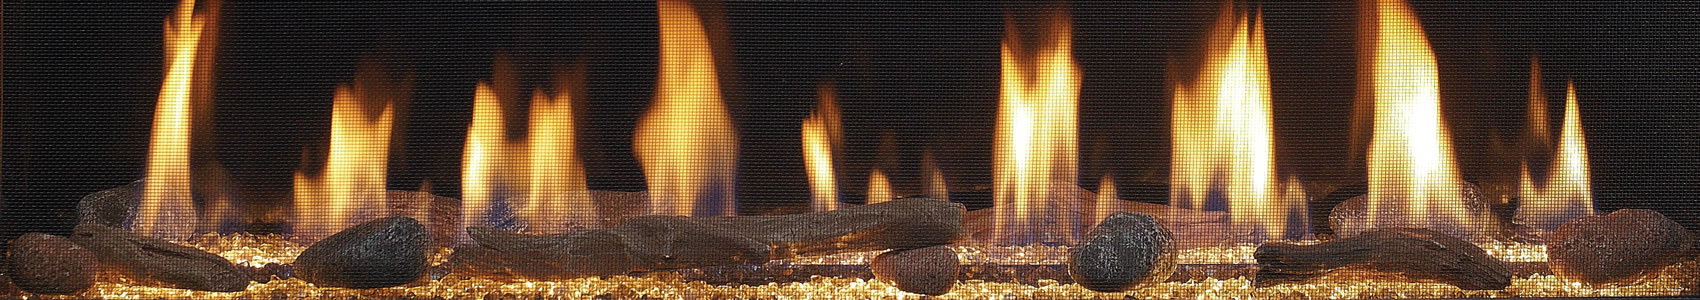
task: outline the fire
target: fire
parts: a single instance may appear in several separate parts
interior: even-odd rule
[[[994,237],[998,243],[1018,244],[1045,243],[1072,243],[1078,234],[1071,219],[1062,217],[1058,202],[1068,202],[1076,199],[1053,199],[1053,188],[1074,188],[1077,169],[1077,101],[1081,76],[1072,55],[1072,36],[1071,20],[1065,15],[1053,20],[1038,52],[1029,53],[1021,45],[1019,32],[1011,25],[1006,25],[1006,33],[1002,45],[1002,70],[994,155]],[[1056,194],[1073,194],[1072,191],[1058,190]]]
[[[634,137],[634,152],[645,173],[650,195],[652,213],[657,215],[702,216],[730,215],[734,212],[734,186],[738,152],[737,136],[729,113],[720,99],[721,93],[709,40],[696,11],[685,1],[663,0],[658,3],[661,37],[660,64],[655,99],[639,121]]]
[[[501,105],[489,83],[479,82],[475,88],[472,120],[468,126],[463,155],[462,186],[462,226],[489,225],[491,207],[498,199],[493,199],[492,188],[499,180],[497,172],[508,147],[505,139],[504,116]],[[462,229],[459,234],[462,241],[469,239]]]
[[[575,226],[587,228],[595,226],[599,218],[587,188],[584,168],[577,154],[570,92],[566,86],[559,86],[553,98],[539,90],[533,93],[529,120],[528,147],[530,162],[530,174],[529,191],[526,204],[517,212],[530,232],[542,234],[562,233]]]
[[[923,152],[922,164],[923,180],[926,185],[924,193],[926,197],[933,199],[944,201],[949,201],[949,188],[943,172],[941,168],[930,150]]]
[[[888,177],[880,169],[872,169],[869,176],[866,204],[873,204],[885,202],[895,199]]]
[[[208,76],[195,76],[197,71],[206,72],[205,68],[198,68],[197,63],[211,63],[197,59],[203,47],[202,30],[211,31],[216,26],[212,14],[195,12],[194,0],[182,0],[165,25],[164,34],[166,74],[158,97],[149,148],[143,195],[133,230],[146,235],[173,240],[190,238],[198,224],[191,193],[190,165],[191,127],[194,110],[191,101],[200,95],[211,91],[196,88],[207,86]]]
[[[814,211],[822,211],[833,210],[839,207],[838,190],[834,165],[842,144],[841,121],[835,101],[833,90],[830,84],[823,84],[820,91],[820,105],[802,122],[801,130],[805,164],[812,197],[811,206]]]
[[[294,174],[295,235],[311,241],[326,237],[348,227],[387,215],[386,177],[392,126],[394,118],[394,103],[384,95],[385,87],[373,86],[372,77],[357,76],[354,85],[338,86],[333,93],[332,121],[328,154],[321,173],[311,176],[305,167]]]
[[[1443,120],[1439,98],[1437,66],[1432,49],[1414,11],[1403,0],[1378,0],[1363,10],[1364,41],[1360,41],[1361,62],[1370,64],[1366,75],[1372,78],[1360,93],[1372,93],[1374,109],[1373,135],[1368,152],[1368,222],[1374,227],[1423,227],[1456,234],[1478,231],[1490,216],[1469,215],[1462,200],[1462,181],[1455,165],[1450,133]]]
[[[1100,181],[1093,213],[1093,218],[1087,222],[1100,222],[1108,217],[1112,214],[1120,210],[1120,201],[1118,197],[1118,191],[1114,180],[1114,176],[1106,173]]]
[[[1544,183],[1536,185],[1530,173],[1527,161],[1522,165],[1520,190],[1522,201],[1517,215],[1537,228],[1548,231],[1556,230],[1558,226],[1573,218],[1593,214],[1593,208],[1589,166],[1584,134],[1580,121],[1578,103],[1574,83],[1570,82],[1567,86],[1563,125],[1560,133],[1561,139]]]
[[[1212,202],[1225,202],[1235,234],[1258,240],[1284,237],[1292,206],[1303,207],[1303,202],[1284,197],[1287,192],[1277,183],[1269,77],[1261,15],[1254,17],[1230,7],[1224,9],[1210,35],[1202,68],[1190,84],[1176,88],[1173,122],[1171,196],[1180,208],[1214,209]]]

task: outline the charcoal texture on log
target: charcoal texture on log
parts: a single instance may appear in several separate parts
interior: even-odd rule
[[[1460,198],[1464,203],[1463,211],[1467,217],[1480,221],[1478,226],[1470,226],[1463,224],[1456,224],[1427,226],[1426,228],[1447,234],[1465,240],[1481,242],[1510,239],[1511,233],[1507,231],[1505,222],[1494,213],[1491,205],[1482,195],[1480,188],[1473,183],[1463,182],[1461,186]],[[1349,238],[1378,227],[1369,223],[1368,194],[1351,198],[1333,207],[1328,216],[1328,223],[1335,238]],[[1389,207],[1380,209],[1383,215],[1400,215],[1411,214],[1398,208]],[[1424,219],[1430,216],[1410,216],[1414,219]]]
[[[422,279],[428,266],[427,257],[431,243],[423,225],[408,217],[395,216],[371,221],[349,228],[317,242],[302,252],[294,262],[296,277],[319,286],[357,288],[376,288],[402,285]]]
[[[1139,213],[1121,212],[1108,217],[1089,233],[1084,243],[1070,250],[1069,272],[1073,280],[1088,289],[1103,292],[1118,292],[1133,289],[1143,285],[1162,282],[1175,272],[1178,260],[1178,251],[1171,234],[1151,216]]]
[[[869,266],[876,279],[893,282],[898,289],[912,293],[927,295],[941,295],[949,292],[954,286],[960,266],[959,258],[954,249],[948,246],[932,246],[927,248],[888,251],[877,256],[872,260]]]
[[[94,252],[104,269],[143,284],[174,288],[221,292],[243,291],[250,282],[250,275],[242,268],[217,255],[204,251],[98,224],[84,224],[76,226],[70,240]]]
[[[39,294],[71,294],[85,289],[93,285],[99,265],[94,253],[62,237],[41,233],[27,233],[10,243],[8,251],[10,270],[10,278],[13,284],[26,291]]]
[[[1343,271],[1372,271],[1362,275],[1394,280],[1410,280],[1451,284],[1467,290],[1500,290],[1510,285],[1513,273],[1504,265],[1473,244],[1446,234],[1426,229],[1395,228],[1372,230],[1352,237],[1311,245],[1268,243],[1259,247],[1254,255],[1261,267],[1254,282],[1259,287],[1288,283],[1300,283]]]
[[[546,236],[518,234],[477,227],[467,229],[477,244],[458,246],[450,261],[454,273],[497,279],[520,279],[545,280],[622,274],[645,271],[756,263],[802,256],[891,249],[911,249],[953,243],[961,233],[962,205],[929,199],[904,199],[883,203],[815,213],[774,216],[692,217],[652,216],[631,218],[613,228]]]
[[[1632,284],[1656,275],[1662,269],[1692,255],[1690,251],[1694,241],[1693,234],[1675,222],[1655,211],[1640,209],[1623,209],[1604,216],[1584,216],[1563,224],[1549,237],[1548,250],[1549,265],[1558,277],[1597,286]]]

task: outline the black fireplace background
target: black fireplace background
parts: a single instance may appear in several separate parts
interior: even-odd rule
[[[553,67],[583,62],[587,73],[579,139],[591,189],[642,190],[645,183],[629,146],[635,121],[653,95],[657,41],[655,3],[638,1],[228,2],[223,5],[216,78],[216,154],[245,195],[240,203],[253,215],[289,205],[290,178],[305,149],[323,149],[333,87],[350,81],[361,60],[379,60],[416,78],[405,129],[405,149],[391,163],[389,187],[412,191],[428,180],[437,194],[458,198],[461,151],[475,82],[489,79],[492,59],[502,53],[514,60],[524,88],[548,84]],[[740,214],[807,211],[808,188],[801,163],[797,126],[814,104],[817,84],[835,80],[844,114],[847,152],[840,187],[863,191],[869,167],[886,169],[899,193],[918,191],[921,149],[934,150],[954,189],[989,185],[993,114],[996,110],[999,42],[1006,17],[1032,27],[1055,5],[985,1],[877,1],[841,3],[736,1],[699,7],[730,35],[733,71],[726,98],[742,133],[738,193]],[[1700,229],[1700,70],[1700,1],[1413,1],[1440,61],[1442,95],[1465,178],[1478,179],[1517,163],[1487,160],[1494,138],[1513,146],[1522,129],[1531,53],[1539,52],[1549,98],[1560,99],[1565,79],[1576,80],[1593,171],[1594,195],[1600,209],[1647,208],[1658,210],[1692,229]],[[176,1],[5,1],[4,53],[3,230],[6,240],[25,232],[69,233],[78,197],[141,178],[150,124],[161,77],[161,25]],[[1126,199],[1163,203],[1169,164],[1169,92],[1165,87],[1166,64],[1193,56],[1220,4],[1213,1],[1116,3],[1072,2],[1076,55],[1085,78],[1080,99],[1081,186],[1094,187],[1103,173],[1114,173]],[[1261,4],[1266,23],[1280,170],[1308,181],[1348,184],[1364,180],[1349,160],[1348,127],[1355,84],[1354,1],[1270,1]],[[882,157],[878,147],[887,131],[895,137],[896,157]],[[966,198],[972,208],[989,205],[990,199]]]

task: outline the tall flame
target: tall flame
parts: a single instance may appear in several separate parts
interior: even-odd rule
[[[661,0],[658,4],[661,39],[660,46],[659,72],[655,98],[647,112],[641,117],[634,135],[634,152],[645,173],[653,213],[658,215],[701,216],[729,215],[734,212],[734,188],[738,148],[735,128],[721,98],[721,92],[710,42],[695,9],[681,0]]]
[[[822,211],[835,210],[840,206],[838,201],[838,186],[834,169],[837,155],[841,148],[837,148],[842,142],[840,128],[840,119],[830,84],[823,84],[820,93],[820,105],[802,122],[801,131],[805,165],[812,195],[811,206],[814,211]]]
[[[1047,243],[1071,243],[1078,235],[1076,226],[1061,216],[1060,203],[1079,199],[1052,199],[1066,190],[1052,191],[1053,187],[1073,189],[1076,181],[1077,164],[1077,99],[1081,75],[1072,56],[1071,20],[1065,15],[1052,20],[1042,46],[1036,53],[1029,53],[1021,46],[1019,33],[1011,24],[1007,25],[1002,47],[1000,100],[998,109],[994,158],[994,238],[1000,243],[1014,244]]]
[[[493,185],[499,181],[498,172],[507,151],[504,115],[501,104],[495,92],[489,83],[479,82],[475,87],[472,120],[468,126],[463,155],[462,184],[462,226],[482,226],[490,224],[490,210],[497,199],[493,199]],[[461,241],[466,241],[464,230],[460,230]]]
[[[310,240],[317,240],[362,222],[387,216],[386,178],[391,129],[394,117],[394,104],[386,99],[374,99],[365,78],[358,78],[353,86],[338,86],[333,93],[332,119],[329,150],[322,173],[310,176],[306,170],[298,170],[294,175],[295,235]]]
[[[1190,85],[1177,88],[1172,122],[1174,127],[1171,184],[1171,196],[1179,207],[1202,209],[1217,201],[1225,202],[1234,233],[1257,240],[1284,237],[1290,208],[1304,204],[1284,197],[1276,177],[1269,75],[1261,15],[1254,17],[1233,9],[1231,3],[1223,9],[1209,38],[1203,67]]]
[[[164,31],[166,73],[158,98],[149,146],[148,159],[142,198],[133,230],[146,235],[173,240],[186,239],[194,233],[198,221],[192,199],[190,172],[191,123],[194,114],[191,101],[197,93],[204,93],[208,91],[196,91],[197,80],[210,80],[210,78],[196,76],[197,63],[211,63],[198,61],[197,57],[202,47],[202,31],[215,22],[209,15],[196,13],[194,0],[182,0],[165,26]]]
[[[586,228],[594,227],[599,219],[596,208],[592,202],[586,184],[585,171],[576,151],[575,130],[569,86],[558,86],[554,98],[539,90],[533,93],[528,124],[528,147],[530,162],[530,178],[529,191],[526,203],[517,215],[525,222],[530,233],[549,234],[561,233],[575,226]]]
[[[1593,206],[1589,166],[1584,134],[1580,121],[1578,104],[1574,83],[1567,84],[1567,90],[1561,139],[1544,183],[1537,185],[1530,175],[1527,163],[1523,163],[1520,190],[1522,199],[1517,215],[1537,228],[1549,231],[1556,230],[1558,226],[1573,218],[1593,214]]]
[[[1365,10],[1366,41],[1361,41],[1362,62],[1371,64],[1366,75],[1374,79],[1368,87],[1374,99],[1373,135],[1368,152],[1368,222],[1375,227],[1417,227],[1434,229],[1455,234],[1476,231],[1490,219],[1468,213],[1462,197],[1462,180],[1456,168],[1449,130],[1443,123],[1438,88],[1438,74],[1434,54],[1414,11],[1402,0],[1376,0]]]

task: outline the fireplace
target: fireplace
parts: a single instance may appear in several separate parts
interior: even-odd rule
[[[1697,105],[1699,4],[1648,2],[1491,3],[1389,0],[1320,2],[1030,3],[987,1],[812,3],[664,0],[649,2],[252,3],[245,1],[183,0],[154,3],[12,2],[4,4],[4,139],[0,139],[0,232],[5,241],[0,295],[10,298],[588,298],[611,299],[784,298],[1284,298],[1692,297],[1700,293],[1700,208]]]

